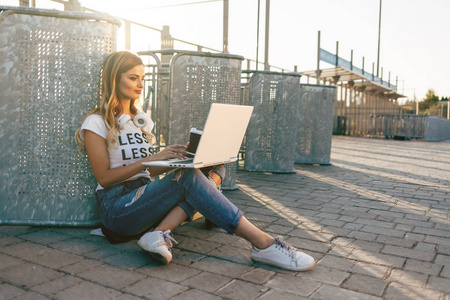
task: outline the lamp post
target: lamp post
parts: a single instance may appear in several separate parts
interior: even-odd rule
[[[378,40],[378,46],[377,63],[377,78],[379,75],[379,70],[380,50],[380,42],[381,24],[381,14],[382,0],[380,0],[379,13],[379,23]]]

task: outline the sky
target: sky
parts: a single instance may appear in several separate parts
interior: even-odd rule
[[[272,0],[270,4],[269,57],[269,64],[288,70],[293,70],[296,65],[299,72],[316,69],[318,31],[321,31],[321,48],[335,54],[337,40],[339,42],[339,56],[349,61],[353,49],[353,60],[356,67],[362,68],[362,58],[365,58],[365,70],[371,71],[373,62],[377,66],[380,0]],[[398,83],[397,92],[411,99],[423,100],[428,89],[433,89],[439,97],[450,97],[450,77],[448,73],[450,69],[450,0],[382,0],[381,12],[380,65],[383,69],[383,79],[387,81],[389,72],[392,84]],[[165,25],[169,26],[172,37],[220,50],[223,42],[223,1],[217,0],[79,0],[82,6],[107,13],[160,29]],[[256,60],[258,0],[229,0],[229,52]],[[131,51],[151,50],[160,49],[160,32],[132,26]],[[259,61],[264,61],[265,17],[265,0],[260,0]],[[47,0],[35,0],[38,7],[57,8],[62,6]],[[123,27],[118,32],[118,51],[124,47]],[[18,0],[0,0],[0,5],[17,5]],[[175,42],[175,48],[193,50],[191,46]],[[328,68],[333,66],[321,61],[320,68]]]

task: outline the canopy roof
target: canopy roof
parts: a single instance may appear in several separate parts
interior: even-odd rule
[[[400,98],[406,96],[397,93],[396,89],[392,88],[389,82],[382,81],[378,82],[374,80],[370,80],[371,74],[367,73],[354,71],[341,66],[335,66],[334,68],[320,69],[320,81],[330,81],[336,84],[343,83],[341,84],[353,82],[353,86],[359,89],[363,89],[366,91],[370,91],[382,93],[391,98]],[[316,77],[316,70],[309,71],[302,71],[301,74],[311,77]]]

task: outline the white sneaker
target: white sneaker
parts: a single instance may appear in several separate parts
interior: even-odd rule
[[[315,265],[315,261],[313,257],[302,252],[293,247],[289,244],[281,237],[277,237],[273,245],[265,249],[260,249],[253,247],[251,250],[251,257],[253,261],[259,262],[276,266],[285,269],[295,271],[304,271],[312,269]]]
[[[175,239],[171,235],[171,230],[165,231],[156,231],[148,232],[142,236],[138,242],[138,245],[142,247],[145,250],[149,252],[156,259],[160,261],[165,264],[168,264],[172,259],[172,254],[171,249],[173,245],[171,241],[177,243]]]

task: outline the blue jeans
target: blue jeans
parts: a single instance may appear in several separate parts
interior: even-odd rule
[[[167,175],[162,179],[154,181],[144,178],[128,181],[97,191],[96,195],[102,222],[106,228],[122,236],[132,236],[140,234],[152,227],[156,227],[174,207],[179,206],[183,209],[191,220],[196,211],[200,212],[204,217],[225,230],[229,233],[233,233],[243,213],[218,190],[199,169],[185,169],[178,180],[174,180],[174,174]],[[223,166],[212,170],[219,174],[223,175]]]

